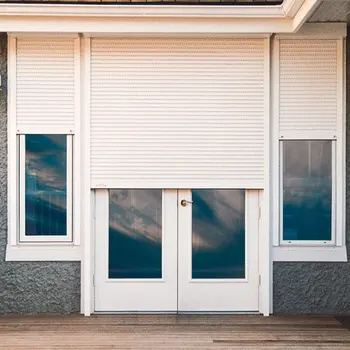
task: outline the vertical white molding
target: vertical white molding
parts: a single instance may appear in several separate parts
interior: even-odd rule
[[[91,289],[90,308],[91,312],[95,312],[95,291],[96,285],[95,281],[96,281],[95,271],[96,267],[95,263],[96,245],[95,239],[96,227],[96,201],[97,191],[91,191],[91,200],[90,204],[91,212],[91,220],[90,218],[91,231],[90,235],[91,239],[91,258],[90,262],[91,270],[91,285],[90,283]],[[106,190],[107,194],[106,195],[107,208],[109,201],[109,192]],[[106,225],[109,225],[107,217]],[[108,254],[107,257],[108,259]]]
[[[276,173],[276,177],[272,180],[277,182],[278,185],[276,189],[275,201],[273,203],[274,206],[272,210],[276,210],[277,212],[273,214],[277,221],[278,225],[276,235],[276,242],[278,239],[278,247],[283,241],[283,219],[284,221],[283,212],[283,188],[284,184],[283,173],[284,162],[283,155],[284,144],[280,142],[279,136],[277,137],[278,147],[279,154],[278,159],[275,160],[278,171]]]
[[[16,182],[16,189],[18,189],[18,192],[16,200],[18,201],[18,209],[19,215],[16,219],[16,223],[19,232],[18,237],[19,238],[17,243],[25,241],[26,222],[25,221],[25,209],[26,211],[25,204],[25,157],[26,151],[25,142],[26,138],[23,134],[18,136],[15,134],[16,139],[17,137],[18,153],[15,158],[19,160],[16,165],[19,181]]]
[[[8,164],[8,177],[7,181],[8,185],[8,243],[11,247],[17,245],[18,233],[18,211],[17,184],[18,180],[17,167],[17,151],[16,128],[16,60],[17,42],[16,37],[9,35],[8,38],[8,116],[7,120],[8,128],[7,134],[8,138],[8,152],[7,156]]]
[[[67,189],[67,240],[73,242],[73,224],[74,220],[73,219],[74,215],[73,208],[73,170],[74,166],[73,165],[73,135],[66,135],[67,149],[67,154],[66,159],[67,165],[66,169]],[[25,191],[22,190],[21,193]],[[21,171],[22,174],[22,168]]]
[[[341,225],[337,223],[338,219],[338,212],[342,210],[337,211],[338,206],[337,199],[337,163],[338,165],[337,156],[337,149],[336,151],[337,146],[336,142],[331,142],[332,157],[331,160],[331,174],[332,178],[331,189],[331,244],[337,246],[339,242],[337,241],[339,240],[337,236],[339,232]],[[342,197],[341,193],[338,194]]]
[[[93,267],[92,263],[93,261],[92,256],[93,254],[91,222],[91,197],[90,174],[90,38],[84,36],[81,41],[82,55],[82,87],[81,91],[82,95],[81,99],[82,105],[82,122],[81,124],[82,138],[81,142],[82,146],[82,167],[85,171],[81,174],[82,188],[82,225],[81,229],[84,234],[82,238],[83,250],[81,278],[82,278],[81,285],[81,294],[82,298],[81,311],[85,316],[89,316],[93,311],[93,284],[92,277]]]
[[[279,93],[280,83],[279,85],[280,74],[279,70],[280,64],[279,60],[280,54],[280,41],[278,38],[274,38],[271,43],[272,47],[271,74],[272,87],[271,94],[271,105],[272,109],[271,128],[271,150],[272,186],[271,190],[272,202],[271,208],[272,214],[272,240],[273,246],[278,246],[280,242],[280,227],[279,223],[280,219],[280,189],[279,185],[280,181],[279,161],[280,157],[279,152],[280,152],[279,141],[279,122],[280,102]]]
[[[346,137],[347,113],[347,43],[347,37],[345,36],[342,43],[343,52],[342,75],[342,101],[343,131],[342,136],[343,134],[343,152],[344,150],[343,159],[343,165],[344,163],[343,172],[343,181],[342,183],[343,189],[342,193],[343,197],[343,202],[342,213],[343,215],[341,223],[341,228],[343,232],[341,237],[344,237],[344,241],[345,249],[347,249],[346,246],[347,242],[346,237],[346,149],[347,141]]]
[[[270,105],[271,101],[270,94],[270,79],[271,75],[270,66],[270,38],[264,39],[265,61],[264,69],[265,91],[264,105],[265,127],[264,133],[265,137],[264,158],[264,187],[262,213],[262,230],[260,234],[259,244],[262,246],[260,251],[263,253],[259,258],[259,268],[261,276],[260,295],[259,311],[265,316],[268,316],[272,311],[272,268],[270,220],[270,184],[271,180],[270,161],[271,154],[270,135],[271,128],[270,121],[271,117],[270,112]]]
[[[73,151],[73,218],[74,216],[73,225],[73,243],[76,245],[80,245],[81,241],[81,210],[82,206],[81,195],[81,186],[82,166],[81,162],[82,146],[82,141],[81,134],[82,134],[81,125],[81,77],[82,79],[81,70],[80,36],[74,39],[74,104],[75,108],[74,113],[74,130]]]
[[[336,153],[336,175],[333,181],[336,181],[336,208],[335,206],[336,214],[336,235],[335,240],[336,246],[342,246],[345,242],[345,192],[346,186],[345,182],[346,160],[345,152],[346,142],[346,113],[345,102],[346,98],[345,94],[346,90],[346,79],[345,75],[346,69],[345,65],[346,61],[345,39],[342,38],[337,41],[337,133],[336,138],[337,142]]]

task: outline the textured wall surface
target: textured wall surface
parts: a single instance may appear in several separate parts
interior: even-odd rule
[[[78,313],[80,309],[80,262],[5,262],[5,254],[7,238],[7,101],[7,81],[6,77],[7,67],[7,36],[0,33],[0,72],[2,79],[2,86],[0,92],[0,201],[0,314],[25,314],[48,313]]]
[[[274,279],[273,283],[274,287],[273,304],[274,314],[325,314],[350,315],[350,263],[318,263],[302,262],[298,263],[290,262],[276,262],[274,265]]]
[[[323,263],[301,262],[275,262],[273,272],[273,313],[278,314],[343,314],[350,315],[350,262],[346,263]],[[347,250],[350,261],[350,226],[349,228],[350,213],[350,109],[350,31],[348,31],[347,44],[347,129],[346,164],[347,168],[346,179],[346,204],[347,222],[346,226],[347,234]]]

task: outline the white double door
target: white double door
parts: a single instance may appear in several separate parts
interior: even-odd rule
[[[96,214],[95,225],[95,269],[94,274],[95,296],[95,312],[245,312],[258,311],[259,278],[258,271],[258,218],[259,214],[258,191],[230,190],[221,189],[215,190],[134,190],[96,190],[95,205]]]

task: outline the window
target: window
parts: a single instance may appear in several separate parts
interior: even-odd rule
[[[55,135],[29,134],[20,136],[20,189],[19,193],[20,197],[20,242],[47,241],[72,241],[72,136],[62,135]]]
[[[334,185],[335,161],[334,163],[335,145],[335,141],[327,141],[315,140],[311,141],[303,140],[294,140],[290,141],[281,141],[281,151],[282,156],[281,163],[281,194],[282,200],[281,207],[281,219],[282,243],[286,244],[317,243],[334,243],[334,237],[335,197]]]

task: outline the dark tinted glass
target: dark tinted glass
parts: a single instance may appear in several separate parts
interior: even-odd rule
[[[126,190],[109,190],[109,278],[162,278],[162,190]]]
[[[192,278],[197,279],[245,278],[245,190],[218,190],[210,189],[208,190],[192,190],[192,197],[193,201],[192,210]]]
[[[37,235],[42,236],[48,235],[61,236],[67,234],[67,163],[67,139],[66,135],[26,135],[25,142],[25,234],[29,236],[33,236]]]
[[[331,240],[331,224],[332,214],[331,210],[332,198],[332,141],[283,141],[283,236],[284,240],[320,240],[324,241]]]

